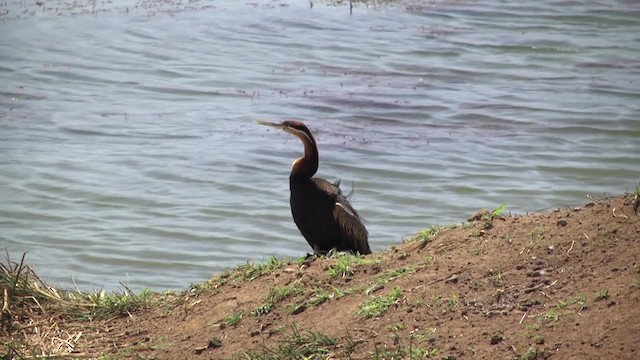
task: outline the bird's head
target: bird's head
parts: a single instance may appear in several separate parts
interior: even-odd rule
[[[259,124],[276,128],[283,130],[298,137],[303,143],[308,144],[306,143],[315,145],[315,140],[311,132],[308,128],[303,122],[295,120],[287,120],[280,123],[274,123],[266,121],[259,120],[255,121]]]

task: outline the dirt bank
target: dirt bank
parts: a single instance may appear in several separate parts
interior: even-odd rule
[[[145,294],[144,298],[129,296],[139,302],[112,316],[91,316],[81,319],[66,312],[57,314],[57,307],[45,303],[31,309],[28,316],[17,316],[17,309],[3,311],[2,341],[6,355],[45,352],[88,358],[220,359],[225,358],[353,358],[404,359],[430,357],[437,359],[635,359],[640,357],[640,217],[634,214],[634,195],[594,200],[581,207],[520,216],[479,215],[477,220],[451,227],[429,229],[389,251],[362,257],[339,255],[335,258],[283,263],[274,259],[264,264],[248,265],[221,275],[181,293]]]

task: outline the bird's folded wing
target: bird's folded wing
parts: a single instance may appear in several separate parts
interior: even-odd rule
[[[355,243],[357,249],[361,249],[361,253],[369,249],[367,238],[368,238],[368,232],[361,222],[357,213],[350,205],[347,201],[343,202],[339,201],[335,203],[333,214],[335,220],[343,230]]]

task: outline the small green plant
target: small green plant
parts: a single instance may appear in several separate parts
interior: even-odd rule
[[[313,295],[309,301],[310,304],[314,306],[318,306],[331,299],[332,298],[332,294],[328,291],[324,289],[317,289],[313,294]]]
[[[307,262],[308,258],[306,256],[302,256],[304,257],[301,257],[297,259],[296,258],[296,263],[299,267],[303,265]]]
[[[587,308],[587,306],[586,302],[587,298],[585,294],[581,293],[582,294],[578,294],[573,300],[573,304],[576,304],[578,308],[578,311],[581,311]]]
[[[304,303],[298,302],[294,302],[287,305],[287,309],[289,312],[290,313],[295,315],[305,310],[307,307]]]
[[[441,305],[443,302],[443,297],[440,295],[433,295],[431,299],[435,306],[436,305]]]
[[[359,307],[357,311],[357,315],[364,317],[374,317],[379,316],[385,313],[389,308],[398,304],[400,299],[402,295],[400,288],[396,287],[388,293],[389,294],[372,298],[362,303]]]
[[[80,318],[95,319],[103,319],[109,317],[120,316],[128,314],[136,310],[150,306],[154,298],[154,293],[149,290],[143,290],[140,294],[135,294],[130,292],[118,293],[108,293],[103,290],[92,293],[87,293],[83,296],[89,301],[94,303],[94,307],[88,312],[78,314]]]
[[[335,287],[332,286],[334,293],[334,297],[335,299],[339,299],[347,295],[349,295],[353,292],[351,288],[344,289]]]
[[[545,226],[541,226],[528,232],[528,235],[532,241],[537,241],[543,239],[547,230]]]
[[[544,349],[542,349],[535,347],[529,347],[526,353],[519,353],[511,360],[531,360],[546,359],[550,356],[549,355]]]
[[[549,309],[549,310],[539,316],[538,319],[541,322],[548,325],[558,320],[560,316],[559,312],[555,309]]]
[[[224,322],[229,325],[234,327],[238,325],[241,320],[243,315],[243,311],[238,311],[230,314],[226,317],[224,318]]]
[[[430,266],[433,263],[434,257],[430,255],[427,255],[423,257],[423,262],[426,266]]]
[[[259,351],[251,351],[243,353],[243,358],[250,360],[279,359],[325,359],[335,350],[337,343],[336,339],[318,331],[301,331],[298,325],[293,324],[288,331],[284,330],[282,332],[283,340],[269,343],[269,347],[265,344],[263,349]]]
[[[502,203],[501,206],[500,206],[489,213],[482,216],[482,220],[491,220],[496,218],[500,216],[504,210],[506,206],[506,203]]]
[[[338,253],[336,256],[336,263],[329,265],[327,269],[329,278],[332,279],[339,277],[345,277],[353,275],[355,272],[355,267],[361,265],[370,265],[379,262],[379,259],[374,257],[366,257],[359,255],[354,255],[346,253]]]
[[[596,297],[595,301],[605,300],[609,298],[609,295],[608,290],[604,290],[596,293]]]
[[[258,316],[262,315],[267,314],[273,310],[276,303],[288,297],[301,294],[303,291],[296,282],[292,285],[275,287],[271,289],[264,303],[258,306],[252,313],[254,316]]]
[[[400,268],[388,270],[380,275],[378,277],[376,283],[382,285],[405,275],[411,273],[415,272],[415,266],[411,265],[412,266],[408,266]]]
[[[436,356],[439,351],[435,348],[430,350],[415,345],[413,340],[419,338],[412,332],[409,336],[408,345],[403,345],[404,342],[398,334],[394,334],[394,338],[393,341],[395,346],[392,348],[387,348],[379,349],[377,343],[374,343],[375,351],[370,358],[377,359],[410,359],[408,360],[430,358]]]
[[[300,295],[303,291],[299,284],[295,283],[292,285],[284,286],[280,286],[272,288],[270,292],[269,297],[271,299],[275,302],[277,302],[293,295]]]
[[[485,252],[485,246],[483,245],[481,246],[475,247],[470,250],[470,253],[475,256],[486,253]]]
[[[543,336],[539,334],[533,336],[533,342],[536,344],[544,344],[545,340]]]
[[[504,275],[502,271],[500,270],[496,270],[498,271],[494,271],[490,276],[490,282],[495,285],[498,285],[502,283],[504,279]]]
[[[270,273],[284,264],[285,263],[272,256],[266,262],[262,263],[252,263],[248,262],[245,264],[238,267],[235,271],[241,279],[248,280],[253,280],[263,275]]]
[[[457,306],[458,304],[459,299],[457,294],[452,294],[450,298],[444,299],[448,310],[451,310]]]
[[[391,331],[395,332],[399,330],[403,330],[406,329],[406,324],[402,323],[397,323],[399,324],[395,324],[387,326],[387,329]]]
[[[458,304],[459,299],[457,294],[453,293],[450,297],[446,298],[442,297],[442,295],[434,295],[431,297],[431,301],[436,305],[441,306],[439,305],[444,305],[449,311],[453,310]]]
[[[252,311],[252,315],[256,316],[265,315],[271,312],[275,306],[275,303],[271,302],[267,302],[260,305],[254,310]]]
[[[353,275],[355,272],[353,268],[353,262],[349,255],[344,256],[339,256],[336,264],[329,265],[327,269],[329,278],[331,279],[339,277],[345,277]]]
[[[421,241],[427,243],[433,240],[443,228],[444,227],[433,225],[429,228],[424,230],[421,230],[413,236],[410,240],[411,241]]]
[[[194,284],[190,287],[197,293],[201,293],[205,291],[215,291],[217,290],[228,282],[232,275],[232,272],[228,271],[225,271],[220,274],[214,276],[208,280],[200,283]]]
[[[425,333],[421,333],[414,331],[411,334],[412,337],[419,340],[424,340],[428,342],[434,342],[435,340],[435,334],[436,328],[428,328],[423,332]]]

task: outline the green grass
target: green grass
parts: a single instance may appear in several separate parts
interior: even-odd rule
[[[433,225],[429,228],[424,230],[421,230],[413,236],[410,240],[411,241],[420,241],[428,243],[429,242],[433,240],[437,235],[440,231],[442,229],[438,226]]]
[[[387,329],[394,332],[399,330],[403,330],[407,328],[406,324],[402,323],[397,323],[399,324],[395,324],[389,325],[388,324]]]
[[[292,285],[275,287],[271,289],[264,302],[251,312],[254,316],[258,316],[267,314],[272,311],[275,307],[276,303],[284,299],[294,295],[298,295],[303,293],[302,289],[297,282]]]
[[[9,333],[17,334],[4,348],[10,358],[31,358],[31,354],[47,354],[55,357],[61,349],[49,343],[29,343],[24,333],[22,324],[27,324],[33,331],[47,324],[41,319],[54,318],[58,321],[73,320],[97,320],[110,319],[129,315],[134,312],[158,303],[169,303],[178,296],[173,292],[161,293],[155,293],[149,290],[145,290],[137,294],[126,289],[121,292],[107,292],[103,290],[88,291],[59,289],[48,285],[25,262],[26,253],[21,256],[20,262],[13,262],[7,251],[5,262],[0,263],[0,284],[2,309],[0,319],[0,328]]]
[[[443,230],[456,227],[456,225],[438,226],[440,225],[433,225],[427,229],[421,230],[419,231],[407,240],[412,242],[417,241],[423,242],[425,244],[430,242],[436,238],[439,233]]]
[[[452,310],[454,308],[458,305],[459,299],[458,295],[454,293],[449,298],[445,299],[445,303],[448,310]]]
[[[239,266],[232,270],[228,270],[218,275],[214,276],[210,279],[206,281],[192,285],[192,289],[199,293],[207,291],[216,291],[230,281],[234,279],[245,280],[253,280],[261,276],[272,273],[273,271],[288,263],[272,256],[263,263],[256,263],[248,262]]]
[[[605,300],[609,298],[610,296],[608,292],[608,290],[603,290],[605,291],[600,291],[596,293],[596,296],[595,301]]]
[[[384,284],[408,274],[415,272],[416,268],[413,264],[409,266],[388,270],[382,274],[378,276],[376,282],[380,284]]]
[[[227,283],[233,274],[231,271],[225,271],[218,275],[212,277],[211,279],[192,285],[192,289],[196,291],[196,293],[202,293],[206,291],[215,291]]]
[[[314,306],[318,306],[329,300],[333,297],[333,294],[328,291],[324,289],[317,289],[309,300],[309,303]]]
[[[327,358],[336,349],[337,343],[336,339],[319,331],[303,331],[295,324],[290,326],[289,330],[282,332],[283,339],[279,341],[273,341],[266,343],[262,349],[258,351],[250,351],[242,354],[244,359],[251,360],[301,359],[320,359]]]
[[[228,316],[224,318],[224,322],[229,325],[235,327],[239,324],[243,316],[243,311],[238,311],[230,314]]]
[[[587,298],[585,294],[581,293],[582,294],[578,294],[573,300],[573,304],[576,304],[577,306],[577,310],[580,311],[581,311],[587,308],[587,303],[586,305]]]
[[[336,263],[328,266],[327,269],[329,279],[332,279],[340,277],[347,277],[355,274],[355,267],[362,265],[372,265],[378,263],[380,259],[372,256],[366,257],[359,255],[355,255],[347,253],[338,253],[335,258],[336,258]]]
[[[504,273],[500,270],[498,270],[491,273],[489,281],[494,285],[497,286],[501,284],[504,280]]]
[[[382,315],[392,307],[398,304],[402,296],[402,292],[400,288],[396,287],[386,295],[374,297],[362,303],[359,307],[357,311],[357,315],[363,317],[376,317]]]
[[[484,254],[486,250],[486,248],[483,244],[482,246],[476,247],[473,248],[469,251],[471,255],[477,256],[481,254]]]
[[[435,357],[439,350],[435,348],[431,349],[427,349],[418,346],[414,343],[414,339],[419,339],[413,334],[409,335],[408,345],[402,345],[405,343],[398,334],[394,334],[393,339],[394,347],[380,349],[377,343],[374,343],[374,352],[370,358],[382,360],[401,360],[405,359],[412,360],[422,359]]]
[[[561,300],[556,304],[556,308],[560,310],[565,308],[569,306],[576,305],[576,307],[578,311],[582,311],[583,309],[587,308],[586,299],[587,301],[586,295],[582,293],[580,293],[573,298],[566,301]]]
[[[253,280],[261,276],[266,274],[270,274],[273,270],[277,269],[286,263],[272,256],[266,262],[262,263],[252,263],[248,262],[245,264],[238,267],[234,272],[240,278],[244,280]]]
[[[560,316],[559,311],[556,309],[549,309],[549,310],[539,316],[538,317],[538,321],[542,322],[543,323],[549,325],[559,320]]]
[[[81,311],[76,314],[81,318],[85,318],[89,320],[104,319],[121,316],[128,315],[132,312],[146,308],[153,304],[157,294],[149,290],[144,290],[137,295],[129,291],[118,293],[114,292],[110,293],[103,291],[98,291],[91,293],[87,293],[82,296],[94,304],[86,311]]]
[[[528,350],[524,353],[518,353],[514,358],[513,356],[512,360],[531,360],[546,359],[550,356],[549,355],[544,349],[541,349],[533,346],[528,348]]]
[[[443,305],[449,310],[451,310],[457,306],[459,301],[459,298],[457,294],[453,293],[450,297],[446,298],[445,298],[440,295],[434,295],[432,298],[432,302],[436,305],[441,306],[439,305]]]
[[[506,203],[502,203],[501,206],[495,209],[488,214],[482,216],[482,220],[491,220],[496,218],[500,216],[505,209],[506,205]]]
[[[296,314],[300,313],[305,310],[306,310],[307,306],[305,303],[301,302],[295,302],[288,304],[286,307],[289,313],[292,314]]]
[[[435,334],[436,328],[428,328],[423,332],[412,332],[411,335],[414,339],[430,342],[434,342],[435,340]]]
[[[532,241],[537,241],[543,239],[547,230],[545,226],[541,226],[528,232],[528,235]]]

